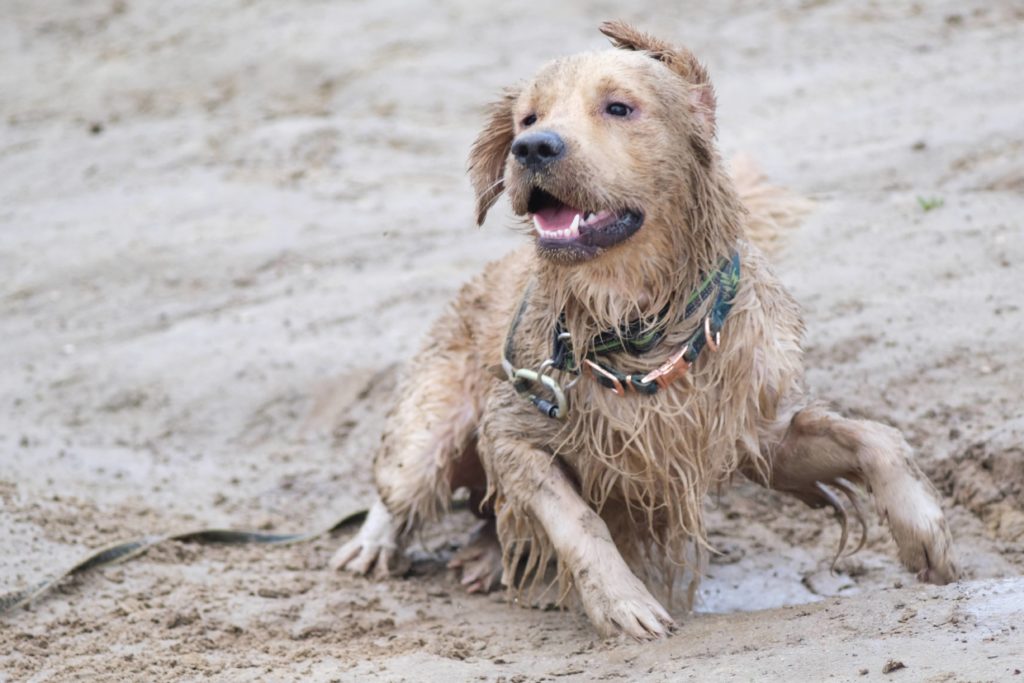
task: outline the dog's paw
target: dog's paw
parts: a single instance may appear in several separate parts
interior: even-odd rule
[[[940,505],[937,494],[924,475],[913,463],[910,447],[903,442],[900,449],[899,467],[881,483],[875,482],[874,490],[877,508],[882,518],[886,520],[898,548],[899,558],[906,568],[917,573],[919,580],[941,585],[955,581],[959,576],[950,530]]]
[[[923,497],[917,507],[910,507],[895,513],[891,510],[886,511],[891,532],[897,544],[900,560],[908,569],[915,572],[921,581],[942,585],[955,581],[960,576],[953,550],[951,534],[946,521],[937,503],[933,500],[924,501]]]
[[[448,564],[449,569],[461,570],[461,583],[469,593],[486,593],[497,589],[500,585],[503,571],[502,552],[496,533],[493,520],[487,520],[474,530],[468,543],[456,552]]]
[[[577,584],[585,610],[598,631],[607,637],[622,634],[641,641],[667,637],[675,627],[674,620],[637,577],[627,570],[624,575],[598,582],[590,581],[586,575],[577,576]]]
[[[360,575],[371,575],[377,579],[404,574],[408,569],[409,563],[398,542],[400,525],[395,521],[382,502],[377,500],[371,508],[363,525],[355,536],[339,548],[328,564],[332,569],[348,571]]]
[[[646,595],[639,595],[612,600],[605,605],[599,618],[600,623],[598,627],[601,632],[609,636],[621,633],[640,641],[657,639],[665,637],[674,629],[675,623],[665,610],[648,592]]]
[[[357,574],[371,576],[376,579],[382,579],[391,576],[400,576],[407,571],[409,564],[403,553],[396,547],[371,542],[357,536],[339,548],[329,563],[332,568],[339,571],[344,570]]]

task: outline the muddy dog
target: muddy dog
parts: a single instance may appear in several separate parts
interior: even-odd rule
[[[503,191],[532,236],[532,244],[493,264],[461,290],[405,373],[373,468],[379,496],[360,532],[334,555],[333,566],[380,576],[403,571],[404,544],[417,527],[447,511],[454,488],[469,487],[473,506],[494,516],[453,560],[470,590],[490,590],[498,585],[553,587],[559,600],[574,594],[599,632],[643,639],[666,635],[674,621],[651,593],[672,585],[682,568],[695,575],[708,547],[701,505],[709,492],[739,473],[816,507],[833,506],[845,524],[849,507],[860,516],[855,485],[866,487],[895,538],[903,564],[926,581],[944,584],[957,576],[949,531],[934,490],[913,461],[911,449],[898,431],[874,422],[845,418],[815,403],[802,387],[801,312],[751,239],[786,211],[784,196],[749,180],[738,190],[715,149],[715,97],[706,71],[690,52],[613,21],[600,27],[615,49],[563,58],[547,65],[525,86],[509,90],[491,107],[486,125],[470,151],[469,172],[476,195],[478,224]]]

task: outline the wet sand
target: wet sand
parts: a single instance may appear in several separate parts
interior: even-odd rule
[[[50,2],[11,0],[0,13],[0,591],[16,589],[96,546],[134,535],[201,524],[291,531],[317,527],[371,497],[369,466],[396,372],[461,282],[521,241],[504,204],[477,230],[463,162],[488,100],[553,56],[606,46],[595,26],[618,16],[692,47],[707,63],[718,91],[720,143],[725,154],[749,153],[772,179],[814,200],[815,209],[775,256],[778,271],[806,308],[809,386],[844,411],[903,429],[943,497],[967,577],[952,587],[921,586],[900,567],[887,532],[872,515],[867,548],[828,571],[840,532],[828,513],[743,483],[709,504],[712,539],[724,553],[712,562],[695,615],[680,614],[678,635],[653,645],[598,640],[580,614],[518,608],[501,596],[466,596],[441,562],[472,521],[457,515],[443,532],[427,535],[415,577],[378,583],[333,573],[325,564],[342,537],[281,549],[169,546],[90,576],[0,621],[0,680],[919,680],[946,681],[1009,680],[1024,667],[1024,411],[1024,293],[1024,135],[1021,128],[1024,13],[1011,2],[933,3],[786,2],[770,9],[755,4],[651,2],[623,8],[600,2],[490,7],[482,3]],[[905,667],[882,673],[890,659]]]

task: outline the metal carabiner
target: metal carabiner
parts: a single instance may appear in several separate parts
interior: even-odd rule
[[[523,379],[535,383],[539,383],[546,387],[555,398],[555,405],[536,396],[531,397],[531,402],[551,418],[564,419],[567,414],[567,401],[563,390],[556,380],[551,376],[541,374],[537,371],[521,368],[514,371],[513,379]]]

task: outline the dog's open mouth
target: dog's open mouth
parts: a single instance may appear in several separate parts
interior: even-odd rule
[[[563,258],[568,256],[575,261],[595,256],[603,249],[621,243],[637,232],[643,224],[643,213],[638,210],[629,209],[618,211],[596,208],[578,208],[570,206],[551,194],[539,188],[534,188],[529,198],[527,209],[539,239],[539,246],[542,251]]]

